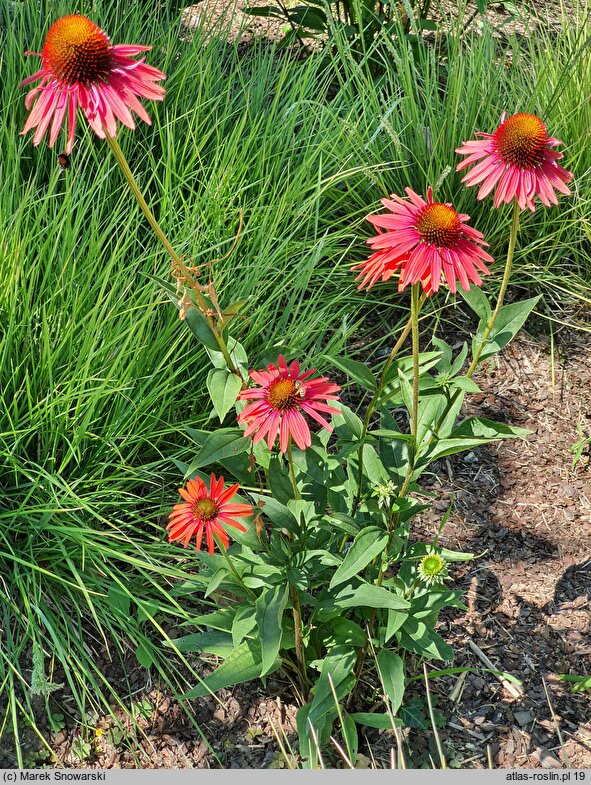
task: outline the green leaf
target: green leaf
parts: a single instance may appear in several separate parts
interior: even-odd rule
[[[390,478],[387,470],[380,459],[376,451],[372,445],[363,444],[363,475],[369,482],[372,486],[382,481],[386,481]]]
[[[478,286],[471,286],[468,292],[459,286],[458,291],[464,300],[468,305],[478,316],[486,324],[492,315],[491,307],[483,291]]]
[[[200,311],[194,307],[190,307],[186,313],[184,321],[198,341],[208,348],[215,350],[219,350],[219,344],[206,319]]]
[[[355,622],[349,619],[342,617],[338,617],[327,623],[328,631],[323,637],[325,645],[344,645],[358,647],[364,646],[367,641],[367,636],[363,629]]]
[[[419,703],[413,703],[401,708],[401,720],[404,727],[426,730],[428,726],[423,707],[423,705]]]
[[[353,671],[357,659],[355,649],[345,645],[333,647],[324,659],[320,674],[314,692],[314,697],[312,701],[308,718],[314,728],[320,725],[326,715],[332,715],[337,713],[334,692],[339,702],[350,691],[352,683],[348,676],[352,677],[354,683]]]
[[[236,456],[249,450],[250,443],[250,439],[244,438],[242,430],[231,428],[220,429],[208,435],[197,455],[191,464],[187,473],[189,475],[193,473],[198,469],[202,467],[209,466],[226,458]]]
[[[453,438],[464,436],[471,438],[475,437],[490,440],[506,438],[524,438],[532,433],[530,430],[517,427],[492,421],[485,418],[475,417],[471,417],[463,421],[452,433]]]
[[[107,595],[108,605],[113,609],[120,613],[128,618],[130,610],[130,596],[121,588],[115,584],[112,584],[109,588]]]
[[[219,586],[224,579],[228,574],[228,567],[221,567],[212,575],[208,582],[207,588],[203,598],[209,597]]]
[[[279,8],[272,6],[259,6],[257,7],[242,7],[242,12],[253,16],[270,17],[274,18],[285,19],[285,14],[281,13]]]
[[[467,610],[461,601],[464,592],[448,590],[435,591],[432,589],[413,597],[412,602],[411,614],[414,619],[421,619],[427,617],[446,607],[453,607]]]
[[[360,440],[363,426],[361,419],[354,414],[350,408],[340,402],[340,414],[333,416],[332,423],[338,435],[345,438],[349,438],[354,437]]]
[[[433,344],[441,354],[441,356],[437,363],[436,368],[439,372],[448,372],[451,370],[452,356],[452,347],[444,340],[434,336],[431,340]]]
[[[332,577],[329,586],[331,588],[351,578],[360,572],[378,555],[383,551],[388,542],[388,535],[380,527],[370,526],[364,528],[357,534],[342,563]]]
[[[476,383],[472,379],[465,376],[461,376],[453,379],[452,382],[453,386],[466,392],[472,393],[476,393],[480,392],[480,389]]]
[[[242,386],[242,381],[237,375],[225,369],[215,369],[209,371],[207,381],[207,387],[215,410],[221,422],[234,404]]]
[[[398,633],[401,647],[407,650],[415,653],[428,659],[440,659],[446,661],[452,661],[454,656],[453,650],[440,636],[422,622],[410,617],[405,623]]]
[[[381,682],[390,701],[390,706],[392,714],[396,714],[401,706],[405,689],[405,674],[404,663],[401,657],[394,652],[386,649],[381,649],[376,656],[376,663]]]
[[[354,537],[359,532],[360,526],[358,522],[345,513],[335,513],[333,512],[324,518],[328,523],[330,525],[335,526]]]
[[[309,703],[300,707],[296,714],[296,721],[299,743],[299,750],[303,769],[317,769],[318,765],[318,755],[319,749],[330,734],[330,722],[323,723],[321,727],[314,727],[314,734],[310,731],[309,714],[312,705]]]
[[[197,626],[204,626],[209,627],[227,632],[230,632],[236,611],[236,607],[230,606],[231,607],[221,608],[211,613],[201,614],[191,619],[190,624]],[[195,592],[195,584],[191,582],[193,595]]]
[[[523,325],[531,312],[541,298],[541,294],[527,300],[502,306],[488,341],[483,350],[480,357],[480,361],[484,360],[498,352],[508,344]]]
[[[394,726],[400,727],[403,724],[401,720],[385,714],[358,712],[350,715],[353,720],[358,724],[363,726],[380,729],[390,729]]]
[[[408,442],[412,442],[413,437],[409,434],[389,429],[380,428],[369,432],[369,435],[377,437],[391,439],[396,440],[400,440]]]
[[[235,339],[228,335],[226,343],[229,354],[234,363],[241,371],[245,371],[248,366],[248,359],[246,351],[243,346]],[[226,360],[223,353],[218,350],[207,349],[207,353],[214,367],[220,369],[228,370]]]
[[[236,612],[232,625],[232,642],[234,647],[240,646],[244,639],[253,629],[256,625],[256,610],[254,606],[250,605],[246,605],[239,608]]]
[[[136,649],[135,654],[136,658],[138,662],[143,668],[148,669],[153,665],[154,659],[151,652],[147,646],[142,642],[140,642]]]
[[[256,494],[252,495],[258,503],[262,502],[262,511],[264,516],[269,518],[276,528],[280,529],[284,528],[295,533],[299,533],[299,525],[294,516],[285,504],[283,504],[273,497]]]
[[[274,498],[282,504],[287,504],[294,496],[294,492],[289,475],[288,471],[285,467],[276,457],[272,457],[269,464],[269,488]]]
[[[288,13],[289,20],[303,27],[320,32],[325,31],[327,27],[326,14],[322,11],[318,9],[313,9],[305,7],[300,7],[294,9]]]
[[[356,760],[358,749],[358,737],[356,725],[354,720],[344,709],[340,711],[342,720],[341,729],[348,757],[351,763],[354,765]]]
[[[409,614],[404,612],[392,609],[388,609],[387,622],[384,641],[386,644],[403,625],[409,617]]]
[[[166,643],[169,647],[173,646],[181,652],[210,653],[222,657],[228,657],[235,649],[230,633],[218,631],[206,631],[185,636]]]
[[[465,341],[462,348],[456,357],[450,369],[450,373],[455,376],[460,372],[466,360],[468,352],[468,346]]]
[[[359,384],[365,389],[373,393],[376,388],[375,380],[373,375],[366,365],[348,358],[343,358],[330,355],[324,355],[325,358]]]
[[[224,688],[253,680],[259,677],[261,673],[261,656],[259,643],[255,641],[246,641],[240,646],[234,649],[218,668],[193,689],[181,696],[181,700],[203,697]],[[282,661],[278,657],[267,673],[274,671],[281,667]]]
[[[391,608],[395,610],[406,610],[410,608],[410,603],[401,597],[385,588],[364,583],[354,588],[350,585],[339,590],[337,594],[319,598],[318,616],[320,621],[330,619],[340,608],[359,607],[364,606],[372,608]]]
[[[256,600],[256,620],[258,631],[258,638],[260,643],[262,655],[262,666],[260,676],[264,676],[272,669],[278,655],[281,644],[282,632],[282,616],[288,600],[289,588],[287,584],[275,586],[262,593]]]

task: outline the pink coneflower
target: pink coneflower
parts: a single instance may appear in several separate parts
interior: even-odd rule
[[[432,187],[428,187],[426,202],[410,188],[405,188],[409,201],[392,194],[391,199],[381,199],[382,203],[390,212],[366,217],[381,232],[367,241],[375,252],[365,261],[356,265],[351,269],[361,271],[355,280],[361,280],[358,289],[371,288],[378,280],[386,281],[398,271],[398,290],[402,291],[406,286],[421,281],[425,294],[429,296],[438,290],[443,279],[453,294],[457,291],[456,279],[464,290],[469,290],[471,283],[481,286],[482,282],[478,272],[490,274],[483,261],[493,262],[492,257],[480,246],[486,246],[481,233],[465,224],[469,216],[457,213],[450,204],[433,202]]]
[[[253,511],[251,505],[238,503],[233,504],[228,502],[237,492],[240,485],[236,484],[224,490],[224,478],[220,476],[218,480],[212,472],[209,490],[204,481],[198,477],[188,481],[186,488],[180,488],[179,492],[185,501],[176,505],[169,517],[170,521],[166,528],[169,532],[169,541],[182,541],[186,549],[192,536],[196,536],[196,551],[201,550],[204,529],[209,554],[214,552],[214,532],[225,546],[229,548],[229,538],[224,526],[229,526],[244,532],[247,528],[233,519],[252,515]]]
[[[21,88],[41,78],[41,83],[27,94],[25,104],[30,113],[23,129],[23,134],[34,128],[33,144],[38,145],[49,128],[49,146],[53,147],[62,126],[67,122],[67,137],[65,152],[70,153],[74,143],[77,109],[80,106],[94,132],[101,138],[116,136],[116,118],[132,130],[136,127],[131,110],[149,125],[152,121],[137,97],[162,100],[165,93],[164,88],[154,83],[166,78],[162,72],[140,60],[134,60],[132,56],[148,51],[152,47],[133,45],[112,45],[106,34],[90,20],[80,15],[68,15],[57,20],[48,31],[41,54],[26,52],[42,57],[42,68],[19,84]]]
[[[497,207],[503,202],[508,203],[515,197],[520,209],[528,208],[535,212],[534,198],[536,193],[546,207],[559,203],[554,189],[567,195],[571,192],[565,184],[572,179],[572,174],[559,165],[557,161],[563,158],[563,154],[550,148],[563,144],[559,140],[548,136],[545,125],[536,115],[521,113],[507,118],[504,112],[500,124],[493,134],[477,133],[483,139],[465,142],[456,152],[469,157],[456,167],[458,171],[478,161],[476,165],[461,181],[470,186],[482,183],[476,198],[483,199],[496,187],[493,206]]]
[[[339,410],[329,406],[326,401],[338,401],[339,386],[331,382],[325,377],[308,379],[315,371],[314,368],[300,375],[300,367],[297,361],[292,362],[289,368],[283,355],[278,356],[278,368],[271,364],[267,365],[267,370],[249,371],[250,376],[260,387],[243,390],[239,396],[239,400],[253,400],[238,416],[239,423],[247,425],[244,436],[253,436],[253,444],[257,443],[266,437],[269,449],[273,448],[278,432],[280,452],[286,453],[291,436],[300,449],[305,449],[311,445],[311,433],[303,413],[308,415],[326,429],[332,431],[331,425],[318,413],[338,414]]]

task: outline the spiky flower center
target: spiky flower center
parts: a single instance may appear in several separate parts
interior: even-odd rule
[[[291,379],[281,378],[270,384],[268,389],[267,400],[270,406],[278,411],[282,411],[297,408],[298,402],[301,398],[298,387]]]
[[[424,557],[423,558],[420,565],[421,571],[425,577],[435,577],[439,575],[444,571],[445,563],[443,559],[438,554],[431,554]]]
[[[548,138],[545,125],[536,115],[521,113],[510,117],[498,127],[494,134],[496,148],[503,161],[507,164],[517,166],[524,169],[534,168],[540,165],[544,159],[544,151]]]
[[[50,28],[46,37],[42,52],[43,67],[61,82],[69,86],[81,84],[87,87],[98,82],[104,81],[110,72],[112,65],[110,40],[104,32],[86,17],[79,15],[68,15],[57,20]]]
[[[194,518],[201,522],[208,522],[214,519],[217,515],[219,511],[219,506],[213,499],[206,497],[195,502],[193,509]]]
[[[426,244],[445,248],[454,246],[460,238],[462,232],[460,219],[456,211],[448,205],[443,203],[432,203],[422,208],[416,220],[415,227]]]

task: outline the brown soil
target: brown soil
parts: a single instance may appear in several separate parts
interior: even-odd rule
[[[182,13],[182,21],[187,34],[197,33],[208,35],[223,34],[244,44],[250,44],[256,39],[266,38],[276,42],[283,38],[289,26],[283,19],[269,18],[246,13],[244,9],[253,9],[270,6],[279,7],[277,0],[203,0],[197,4],[187,6]],[[486,11],[486,19],[498,36],[527,35],[533,34],[538,26],[551,27],[559,24],[563,13],[571,5],[563,0],[547,0],[530,4],[529,11],[524,10],[522,3],[516,4],[524,15],[523,19],[514,18],[509,7],[502,2],[491,2]],[[433,4],[430,18],[439,23],[442,19],[453,20],[458,16],[458,4],[452,0],[445,0]],[[482,25],[482,17],[477,12],[476,3],[467,3],[466,12],[466,30],[479,31]],[[282,0],[281,4],[288,9],[298,5],[297,0]],[[314,46],[314,38],[306,38],[306,46]]]
[[[553,387],[551,361],[547,346],[522,335],[505,351],[497,364],[477,376],[483,394],[471,396],[468,412],[531,429],[527,441],[505,441],[497,447],[482,448],[444,464],[431,486],[439,498],[432,511],[422,517],[419,537],[432,538],[444,511],[453,499],[453,510],[440,542],[448,547],[485,554],[477,561],[463,564],[456,572],[457,583],[467,591],[468,614],[451,613],[443,620],[440,632],[458,653],[454,666],[483,666],[468,645],[471,639],[500,670],[507,671],[523,681],[523,696],[515,699],[490,673],[467,674],[454,702],[449,700],[459,677],[436,686],[442,710],[451,723],[440,732],[459,761],[471,758],[471,765],[486,765],[489,753],[494,767],[591,766],[591,694],[574,696],[556,674],[587,674],[591,673],[591,473],[588,447],[574,468],[571,446],[578,441],[577,422],[587,437],[591,434],[591,354],[586,336],[578,334],[562,345]]]

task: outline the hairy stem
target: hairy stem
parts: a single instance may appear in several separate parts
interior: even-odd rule
[[[372,399],[367,406],[363,422],[362,431],[358,453],[357,491],[352,504],[351,515],[354,515],[359,505],[361,498],[361,490],[363,474],[363,449],[371,418],[378,407],[380,397],[384,389],[388,372],[393,362],[395,357],[407,338],[411,330],[412,320],[410,317],[392,350],[385,363],[376,387],[376,391]]]
[[[293,611],[295,646],[296,653],[301,679],[301,684],[304,694],[307,696],[309,689],[309,684],[307,676],[306,666],[303,642],[303,626],[299,596],[297,587],[290,583],[289,588],[290,595]]]
[[[171,257],[175,265],[182,273],[195,295],[199,309],[206,319],[211,330],[225,359],[228,369],[234,373],[238,372],[228,350],[227,346],[210,313],[210,308],[199,288],[194,282],[190,271],[169,241],[156,219],[145,199],[138,185],[121,148],[116,139],[107,134],[105,138],[132,192],[151,227],[163,246]]]
[[[289,473],[295,500],[301,499],[301,495],[297,483],[295,473],[295,469],[293,461],[291,436],[288,442],[287,454],[287,458]]]
[[[483,350],[494,327],[502,306],[509,282],[516,243],[517,234],[519,226],[519,205],[515,198],[513,208],[513,213],[509,239],[509,243],[505,268],[496,306],[484,331],[482,339],[475,353],[466,375],[469,379],[472,376],[477,366]]]

